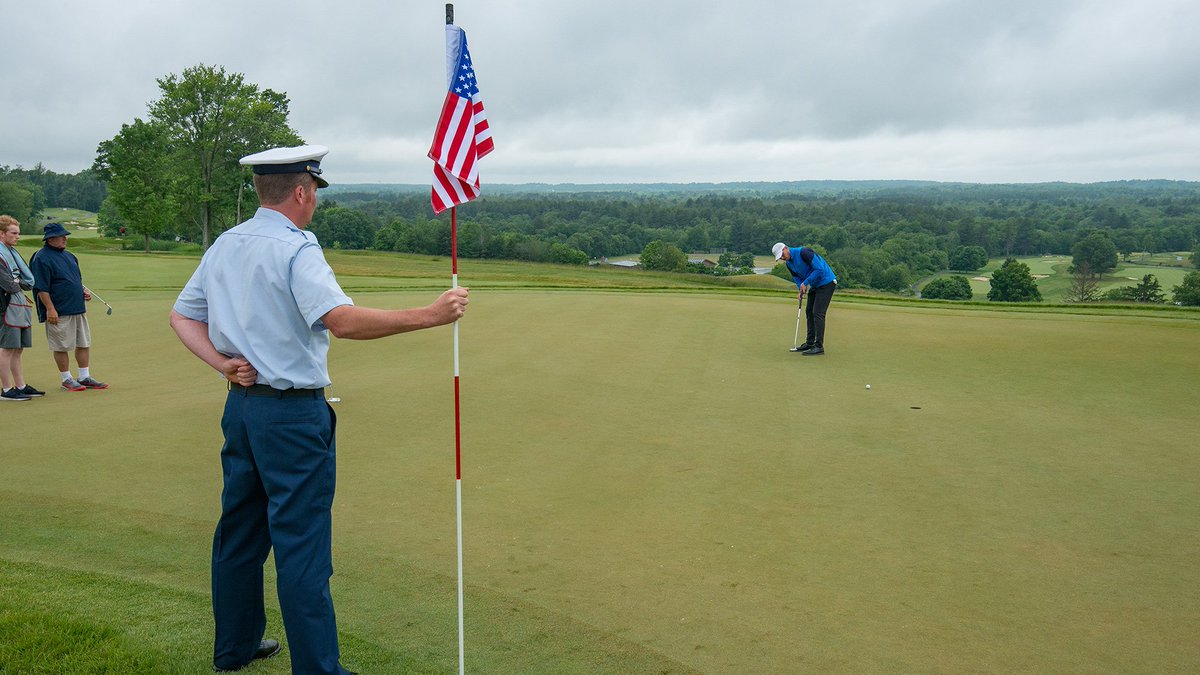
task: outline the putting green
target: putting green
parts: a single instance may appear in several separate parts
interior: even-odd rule
[[[748,672],[1048,670],[1174,672],[1200,669],[1200,587],[1195,400],[1200,322],[1164,318],[1083,316],[833,303],[824,357],[791,354],[795,297],[490,289],[483,282],[461,327],[467,664],[475,672]],[[196,260],[151,258],[137,285],[118,286],[112,264],[142,265],[129,255],[85,259],[114,290],[100,293],[117,309],[111,317],[93,309],[94,372],[113,387],[9,406],[8,418],[27,440],[4,448],[7,483],[0,496],[0,558],[18,566],[65,570],[153,590],[204,622],[208,547],[220,492],[218,419],[225,387],[176,341],[165,320],[175,292],[154,289],[183,282]],[[451,671],[456,664],[454,478],[450,329],[445,328],[373,342],[336,341],[330,355],[340,434],[333,587],[348,667],[377,672]],[[164,629],[196,672],[205,667],[207,630]],[[396,308],[432,300],[432,291],[354,292],[358,304]],[[46,389],[53,375],[40,328],[24,365],[31,382]],[[287,672],[283,657],[255,667],[260,672]]]

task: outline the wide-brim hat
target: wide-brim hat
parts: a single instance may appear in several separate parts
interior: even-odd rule
[[[62,236],[70,236],[70,234],[62,224],[56,222],[47,224],[44,228],[43,242],[51,238]]]
[[[320,160],[330,151],[325,145],[305,145],[301,146],[275,148],[246,156],[240,159],[240,164],[252,167],[253,173],[260,175],[300,173],[309,173],[315,180],[319,188],[329,187],[329,183],[321,176]]]

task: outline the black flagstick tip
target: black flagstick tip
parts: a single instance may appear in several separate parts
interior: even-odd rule
[[[446,7],[446,24],[450,25],[454,23],[454,12],[452,3],[447,3],[445,7]]]

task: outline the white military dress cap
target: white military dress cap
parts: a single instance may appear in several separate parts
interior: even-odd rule
[[[293,173],[310,173],[320,188],[328,187],[328,182],[321,177],[320,161],[330,150],[324,145],[304,145],[302,146],[274,148],[240,158],[240,164],[252,167],[254,173],[259,175]]]

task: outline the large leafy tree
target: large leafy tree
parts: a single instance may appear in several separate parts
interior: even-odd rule
[[[1116,246],[1104,232],[1094,232],[1076,243],[1072,248],[1073,266],[1077,268],[1086,263],[1091,272],[1100,277],[1106,272],[1116,269],[1118,262],[1118,254]]]
[[[111,195],[103,201],[97,214],[97,220],[102,236],[115,238],[123,236],[125,233],[126,223],[114,201]]]
[[[588,263],[588,259],[587,254],[582,251],[565,244],[553,241],[550,245],[550,261],[562,264],[585,265]]]
[[[1011,302],[1040,302],[1042,297],[1029,268],[1026,264],[1009,257],[1002,266],[993,273],[990,282],[991,288],[988,293],[988,301]]]
[[[241,73],[227,73],[224,68],[202,64],[157,80],[162,96],[149,104],[149,119],[134,132],[126,126],[118,136],[100,147],[97,163],[116,176],[123,176],[130,168],[125,162],[137,162],[132,174],[148,171],[150,159],[135,159],[137,152],[115,156],[113,146],[145,142],[145,151],[152,157],[161,150],[167,155],[163,161],[171,184],[170,196],[178,206],[180,224],[197,230],[202,243],[206,248],[214,235],[234,224],[241,214],[253,207],[253,196],[245,190],[251,174],[237,162],[242,156],[275,146],[301,144],[301,139],[288,125],[288,98],[284,94],[247,82]],[[125,187],[136,192],[143,189],[135,184]],[[110,187],[115,193],[123,189],[118,184]],[[122,210],[122,215],[131,221],[135,218]],[[139,198],[129,197],[129,203],[140,203]]]
[[[10,215],[22,223],[22,231],[25,231],[25,225],[36,211],[35,206],[35,191],[31,185],[10,181],[0,181],[0,214]]]
[[[104,204],[115,206],[119,220],[131,233],[143,236],[146,252],[150,253],[150,239],[159,235],[176,220],[179,214],[177,187],[181,179],[172,169],[173,155],[167,131],[162,125],[135,119],[132,124],[123,125],[121,131],[112,139],[100,143],[93,169],[102,179],[108,182],[110,195]],[[100,213],[101,227],[113,226],[111,209],[102,208]]]
[[[28,233],[34,231],[33,218],[47,206],[44,189],[30,177],[30,171],[23,170],[19,167],[11,169],[7,166],[0,166],[0,214],[9,215],[21,222],[22,232]]]
[[[978,270],[987,265],[988,259],[987,250],[980,246],[960,246],[952,250],[948,257],[948,264],[950,269],[962,271],[973,271]]]
[[[202,243],[207,249],[211,230],[231,226],[237,217],[248,172],[237,163],[242,156],[274,146],[300,144],[302,140],[288,124],[288,101],[287,95],[246,82],[241,73],[226,73],[225,69],[202,64],[185,70],[181,75],[170,75],[157,81],[164,96],[150,104],[150,116],[165,127],[181,166],[181,194],[186,211],[201,230]]]
[[[674,271],[683,269],[687,263],[687,257],[681,250],[674,245],[661,240],[656,240],[648,243],[642,251],[640,259],[642,266],[649,270],[657,270]]]
[[[1174,302],[1184,305],[1191,306],[1200,306],[1200,271],[1195,271],[1187,273],[1184,278],[1182,284],[1173,288],[1173,296]]]
[[[1161,288],[1161,284],[1153,274],[1146,274],[1138,285],[1133,288],[1132,296],[1135,301],[1146,303],[1161,303],[1165,302],[1165,295]]]
[[[927,299],[970,300],[974,295],[969,282],[964,276],[955,275],[947,277],[941,277],[930,282],[921,289],[921,297]]]
[[[912,275],[908,267],[902,264],[894,264],[880,271],[872,276],[871,285],[876,288],[891,291],[899,291],[903,289],[907,286]]]

